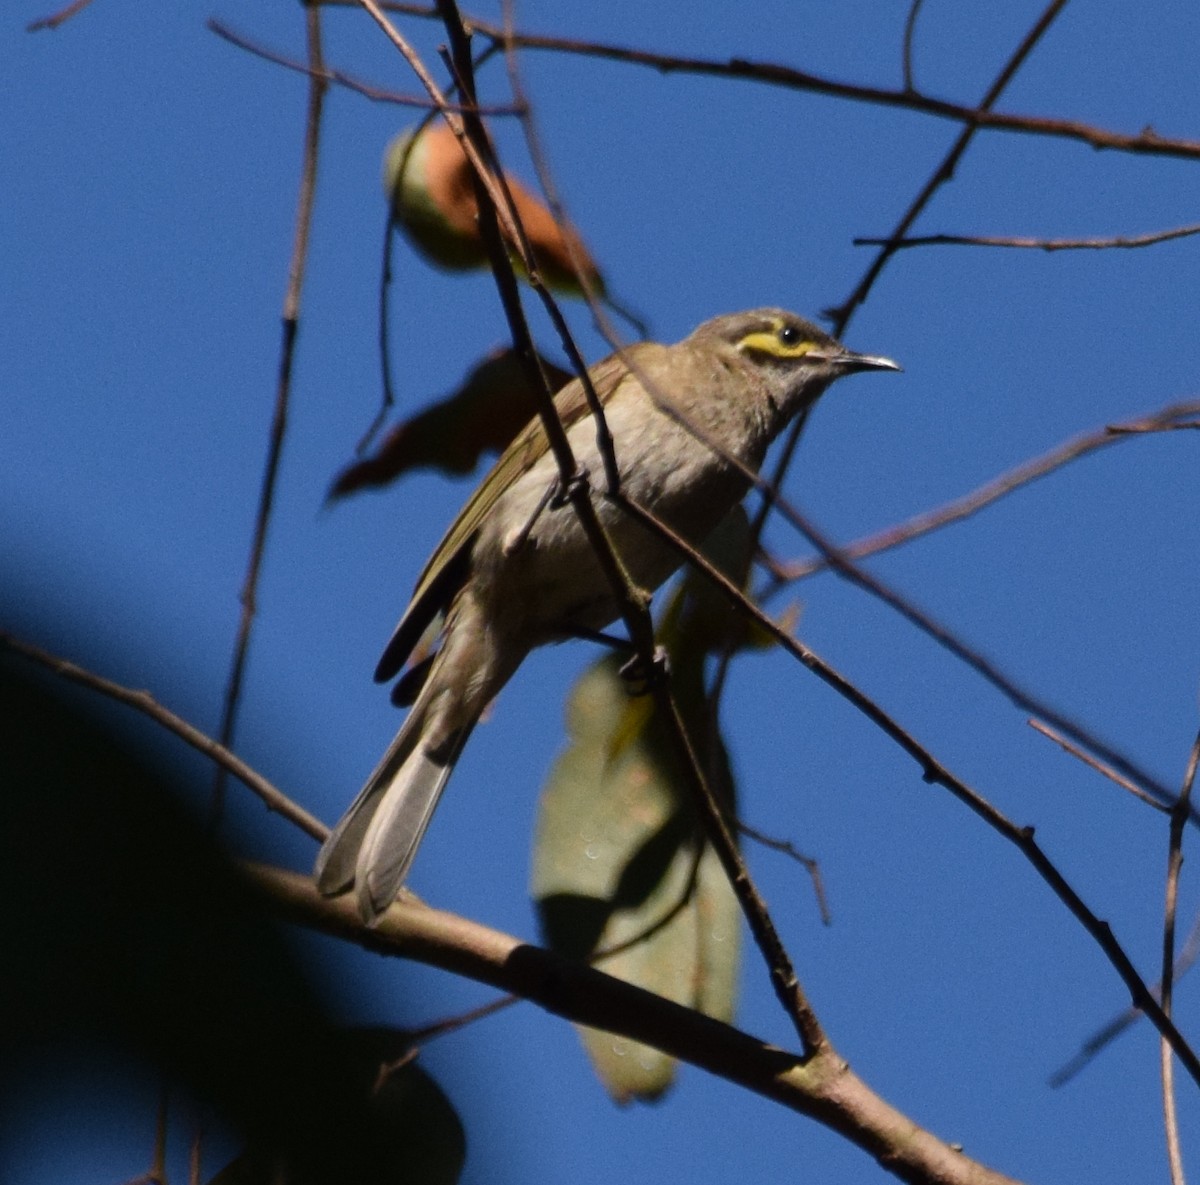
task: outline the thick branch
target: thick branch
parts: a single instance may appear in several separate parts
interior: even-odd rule
[[[867,1087],[831,1048],[804,1064],[792,1053],[767,1044],[743,1032],[580,963],[576,963],[453,914],[401,901],[387,910],[373,928],[363,925],[350,898],[322,898],[309,878],[267,866],[250,866],[252,879],[291,921],[353,942],[378,953],[408,957],[516,994],[557,1015],[642,1042],[770,1099],[835,1130],[872,1155],[900,1180],[928,1185],[1012,1185],[1014,1180],[971,1160],[908,1119]]]

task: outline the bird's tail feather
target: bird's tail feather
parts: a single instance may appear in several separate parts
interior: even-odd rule
[[[323,844],[317,857],[314,871],[319,892],[330,897],[345,892],[353,885],[359,852],[373,817],[386,791],[419,741],[424,713],[417,704],[409,713],[404,723],[373,772]]]
[[[502,657],[492,646],[492,633],[481,625],[479,608],[468,595],[458,598],[446,623],[444,640],[403,725],[364,786],[321,849],[315,868],[318,888],[324,895],[338,895],[354,886],[363,918],[371,923],[391,904],[405,877],[460,752],[483,711],[518,664],[523,653]]]
[[[405,757],[388,782],[368,824],[359,849],[354,880],[359,907],[364,920],[371,923],[392,903],[404,881],[470,729],[464,727],[452,738],[449,749],[435,758],[420,743]]]
[[[436,680],[429,679],[383,757],[320,850],[314,870],[319,892],[330,897],[355,887],[362,917],[370,923],[390,905],[404,880],[442,792],[476,720],[474,713],[467,712],[467,720],[448,730],[433,728],[442,738],[433,750],[428,743],[432,713],[440,717],[445,706],[444,698],[436,707],[433,701],[439,698]]]

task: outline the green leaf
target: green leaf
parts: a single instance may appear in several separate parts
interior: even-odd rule
[[[632,699],[619,673],[619,659],[607,657],[588,671],[576,686],[567,709],[571,741],[552,771],[543,795],[535,852],[533,890],[547,943],[556,950],[581,960],[619,947],[619,952],[597,961],[605,971],[680,1003],[728,1021],[732,1016],[740,934],[736,901],[715,855],[701,843],[702,833],[663,729],[644,699]],[[626,1038],[581,1027],[581,1036],[599,1076],[617,1102],[657,1098],[670,1086],[674,1073],[674,1059]],[[728,769],[723,746],[714,738],[718,783],[728,792]]]

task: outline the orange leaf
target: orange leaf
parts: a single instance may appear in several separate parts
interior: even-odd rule
[[[393,138],[384,155],[384,188],[390,199],[395,220],[419,252],[433,264],[453,271],[487,267],[488,261],[479,230],[472,168],[458,141],[447,125],[438,121],[414,137],[411,129]],[[509,190],[545,283],[552,288],[576,293],[580,291],[575,262],[597,294],[604,295],[604,284],[597,267],[576,233],[560,225],[544,204],[515,178],[505,175]]]
[[[456,474],[470,473],[484,453],[499,453],[533,415],[537,407],[522,366],[511,348],[495,350],[469,373],[461,388],[393,427],[373,454],[346,467],[336,476],[328,497],[331,501],[363,488],[386,485],[411,469],[432,467]],[[570,374],[542,358],[542,364],[555,391],[569,380]]]

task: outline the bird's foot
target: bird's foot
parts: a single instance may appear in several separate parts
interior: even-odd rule
[[[586,490],[590,483],[590,475],[586,466],[579,465],[573,475],[564,483],[560,476],[556,476],[551,486],[551,491],[548,504],[550,509],[556,510],[566,506],[581,489]]]
[[[629,694],[633,696],[640,696],[648,694],[666,679],[669,673],[669,657],[664,647],[656,646],[652,660],[647,664],[640,655],[635,655],[620,667],[619,674],[626,683]]]

